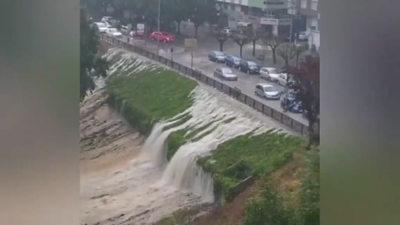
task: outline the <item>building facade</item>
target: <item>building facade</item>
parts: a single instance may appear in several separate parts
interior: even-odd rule
[[[227,26],[233,29],[237,29],[239,25],[251,25],[254,29],[265,30],[274,33],[276,36],[283,32],[288,33],[287,29],[291,26],[292,14],[298,14],[298,5],[296,0],[218,0],[218,5],[221,10],[228,18]]]
[[[320,23],[320,13],[318,9],[318,0],[300,0],[300,4],[299,13],[307,18],[306,27],[307,29],[310,33],[309,40],[308,38],[310,48],[314,48],[319,51],[320,45],[320,31],[319,27]]]

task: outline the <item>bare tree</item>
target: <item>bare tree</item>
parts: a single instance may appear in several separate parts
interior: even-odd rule
[[[252,55],[255,56],[255,49],[256,43],[260,38],[262,36],[262,32],[253,28],[251,31],[251,32],[249,36],[252,42],[253,46],[253,50]]]
[[[223,52],[223,45],[228,39],[229,38],[227,34],[221,32],[221,30],[215,29],[217,30],[213,30],[214,37],[216,38],[220,45],[220,51]]]
[[[242,57],[242,49],[244,45],[249,43],[251,42],[251,38],[247,35],[243,33],[234,33],[232,36],[232,38],[235,42],[236,43],[239,45],[240,49],[240,57]]]
[[[305,52],[309,50],[309,45],[307,44],[303,44],[299,45],[296,45],[295,51],[296,63],[296,67],[300,66],[299,65],[299,63],[300,55],[304,52]]]
[[[277,36],[271,33],[266,33],[268,34],[264,34],[261,38],[262,46],[263,44],[264,48],[270,48],[272,52],[273,60],[274,65],[276,63],[277,63],[276,55],[276,51],[279,46],[282,42],[282,39],[281,39]]]
[[[285,65],[286,67],[289,66],[289,62],[296,56],[296,46],[292,44],[281,44],[277,49],[277,55],[279,56],[285,61]]]

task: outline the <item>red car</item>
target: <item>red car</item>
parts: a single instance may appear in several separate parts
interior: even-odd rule
[[[158,41],[167,42],[172,42],[174,41],[174,37],[173,36],[168,34],[164,32],[156,32],[158,31],[151,33],[150,38],[150,39]]]

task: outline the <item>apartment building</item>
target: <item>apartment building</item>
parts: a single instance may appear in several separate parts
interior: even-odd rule
[[[217,0],[219,7],[227,18],[227,26],[235,29],[239,26],[251,26],[256,29],[260,29],[270,31],[277,35],[282,31],[285,30],[286,34],[291,24],[291,14],[297,14],[298,10],[296,0]]]
[[[320,31],[319,27],[320,19],[320,14],[318,8],[318,0],[300,0],[300,4],[299,13],[307,18],[306,27],[309,32],[310,30],[309,43],[310,48],[315,48],[317,51],[320,47]]]

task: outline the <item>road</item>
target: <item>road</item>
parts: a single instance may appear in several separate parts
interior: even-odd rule
[[[256,84],[261,83],[265,83],[273,85],[279,90],[283,90],[284,88],[278,84],[269,82],[260,78],[259,75],[251,75],[238,71],[240,70],[233,69],[234,73],[239,77],[238,81],[220,81],[231,86],[239,88],[243,93],[265,104],[278,111],[287,115],[293,119],[306,125],[309,123],[300,114],[296,114],[288,112],[284,112],[280,106],[280,101],[267,100],[254,94]],[[200,70],[204,74],[210,77],[213,77],[213,73],[216,68],[226,66],[209,61],[207,56],[210,51],[219,49],[219,44],[211,34],[207,34],[206,28],[203,27],[204,31],[198,31],[198,48],[193,53],[193,68]],[[184,38],[178,36],[173,44],[167,43],[159,43],[160,50],[159,53],[164,56],[170,58],[171,56],[168,49],[174,48],[174,53],[171,55],[174,61],[186,66],[191,67],[191,56],[190,52],[185,52],[183,46]],[[271,51],[264,51],[261,46],[257,46],[256,51],[256,56],[260,54],[265,54],[265,61],[261,62],[252,56],[252,44],[247,45],[243,46],[243,57],[250,60],[250,59],[255,61],[266,67],[273,67],[280,69],[284,64],[280,61],[276,64],[272,64],[272,56]],[[239,55],[239,46],[230,39],[224,44],[224,52],[230,54]],[[146,40],[146,49],[154,53],[157,53],[157,43],[154,41]],[[133,42],[140,43],[137,45],[141,45],[145,42],[134,39]],[[127,41],[127,37],[125,37],[121,40]],[[186,29],[182,29],[182,33],[184,33]],[[194,31],[189,31],[190,33]]]

